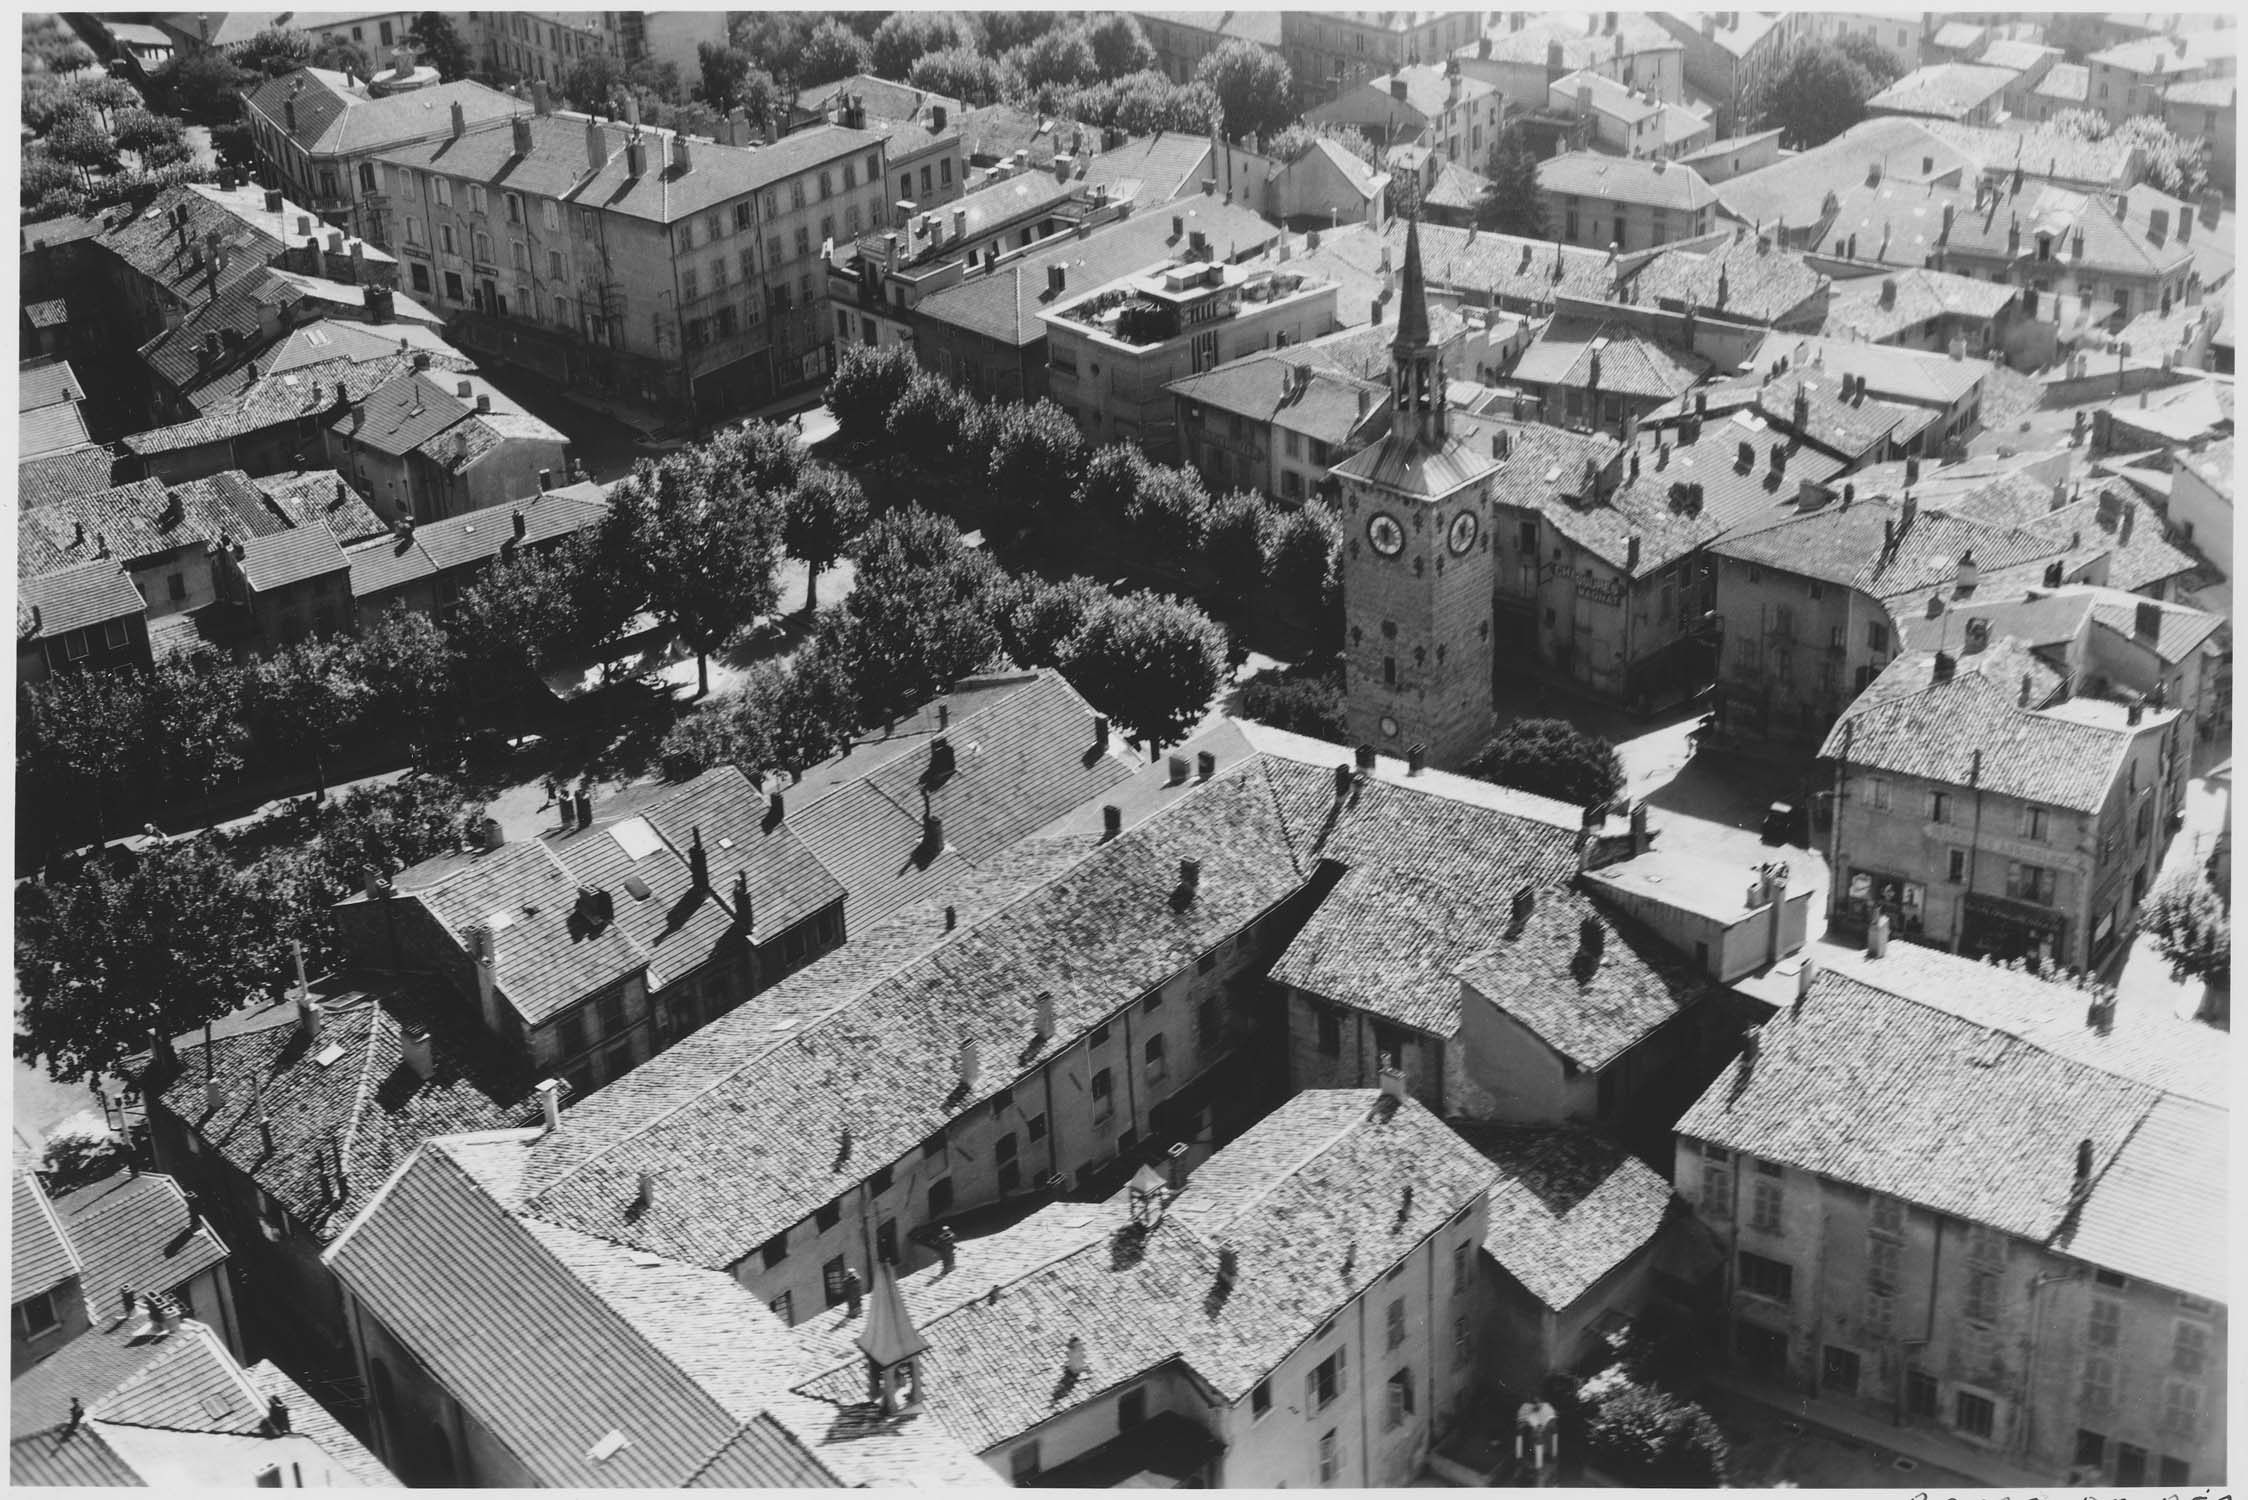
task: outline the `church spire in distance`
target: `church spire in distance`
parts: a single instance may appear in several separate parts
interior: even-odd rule
[[[1418,441],[1441,447],[1446,440],[1445,378],[1440,350],[1431,337],[1416,215],[1409,218],[1397,330],[1392,346],[1394,396],[1393,435],[1406,442]]]

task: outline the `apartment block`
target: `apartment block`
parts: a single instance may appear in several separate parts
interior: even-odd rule
[[[1798,990],[1678,1123],[1675,1183],[1725,1252],[1720,1357],[1782,1399],[1807,1397],[1915,1435],[1921,1457],[1966,1473],[2095,1485],[2189,1484],[2225,1473],[2227,1282],[2221,1238],[2172,1230],[2205,1223],[2224,1203],[2228,1047],[2222,1034],[2157,1012],[2120,1012],[2112,995],[1876,938],[1863,952],[1824,946],[1801,973]],[[1847,1114],[1851,1129],[1805,1128]]]
[[[1282,11],[1279,44],[1306,99],[1323,101],[1366,79],[1412,63],[1439,59],[1474,40],[1482,25],[1482,13],[1429,11]]]
[[[449,318],[465,346],[630,399],[714,419],[818,380],[832,359],[823,253],[888,221],[880,137],[841,126],[816,127],[760,148],[719,145],[637,126],[631,109],[621,124],[549,110],[543,86],[534,86],[534,108],[500,125],[471,129],[457,113],[449,136],[383,154],[382,163],[399,220],[398,248],[410,288]]]

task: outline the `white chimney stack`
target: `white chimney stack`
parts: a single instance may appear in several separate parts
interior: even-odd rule
[[[971,1092],[976,1088],[980,1078],[981,1068],[980,1047],[973,1038],[966,1038],[961,1042],[958,1062],[960,1085],[964,1092]]]
[[[561,1120],[559,1103],[561,1086],[558,1080],[550,1078],[537,1083],[535,1090],[539,1096],[542,1109],[545,1130],[550,1134],[558,1132]]]

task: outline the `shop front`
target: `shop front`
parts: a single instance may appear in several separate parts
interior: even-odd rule
[[[1991,957],[2001,961],[2024,960],[2040,972],[2073,960],[2067,941],[2068,918],[2058,910],[2012,899],[1972,892],[1964,898],[1960,950],[1966,957]]]
[[[1863,934],[1877,911],[1888,915],[1891,936],[1919,940],[1925,936],[1926,906],[1926,885],[1902,876],[1866,869],[1851,869],[1846,880],[1837,880],[1839,895],[1832,917],[1833,924]]]

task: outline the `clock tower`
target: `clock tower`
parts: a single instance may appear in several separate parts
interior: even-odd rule
[[[1483,746],[1492,733],[1494,563],[1491,548],[1491,480],[1499,462],[1449,430],[1443,355],[1431,336],[1416,220],[1409,221],[1393,359],[1393,413],[1389,435],[1336,467],[1344,537],[1345,709],[1352,740],[1402,758],[1415,745],[1423,747],[1432,765],[1455,768]]]

